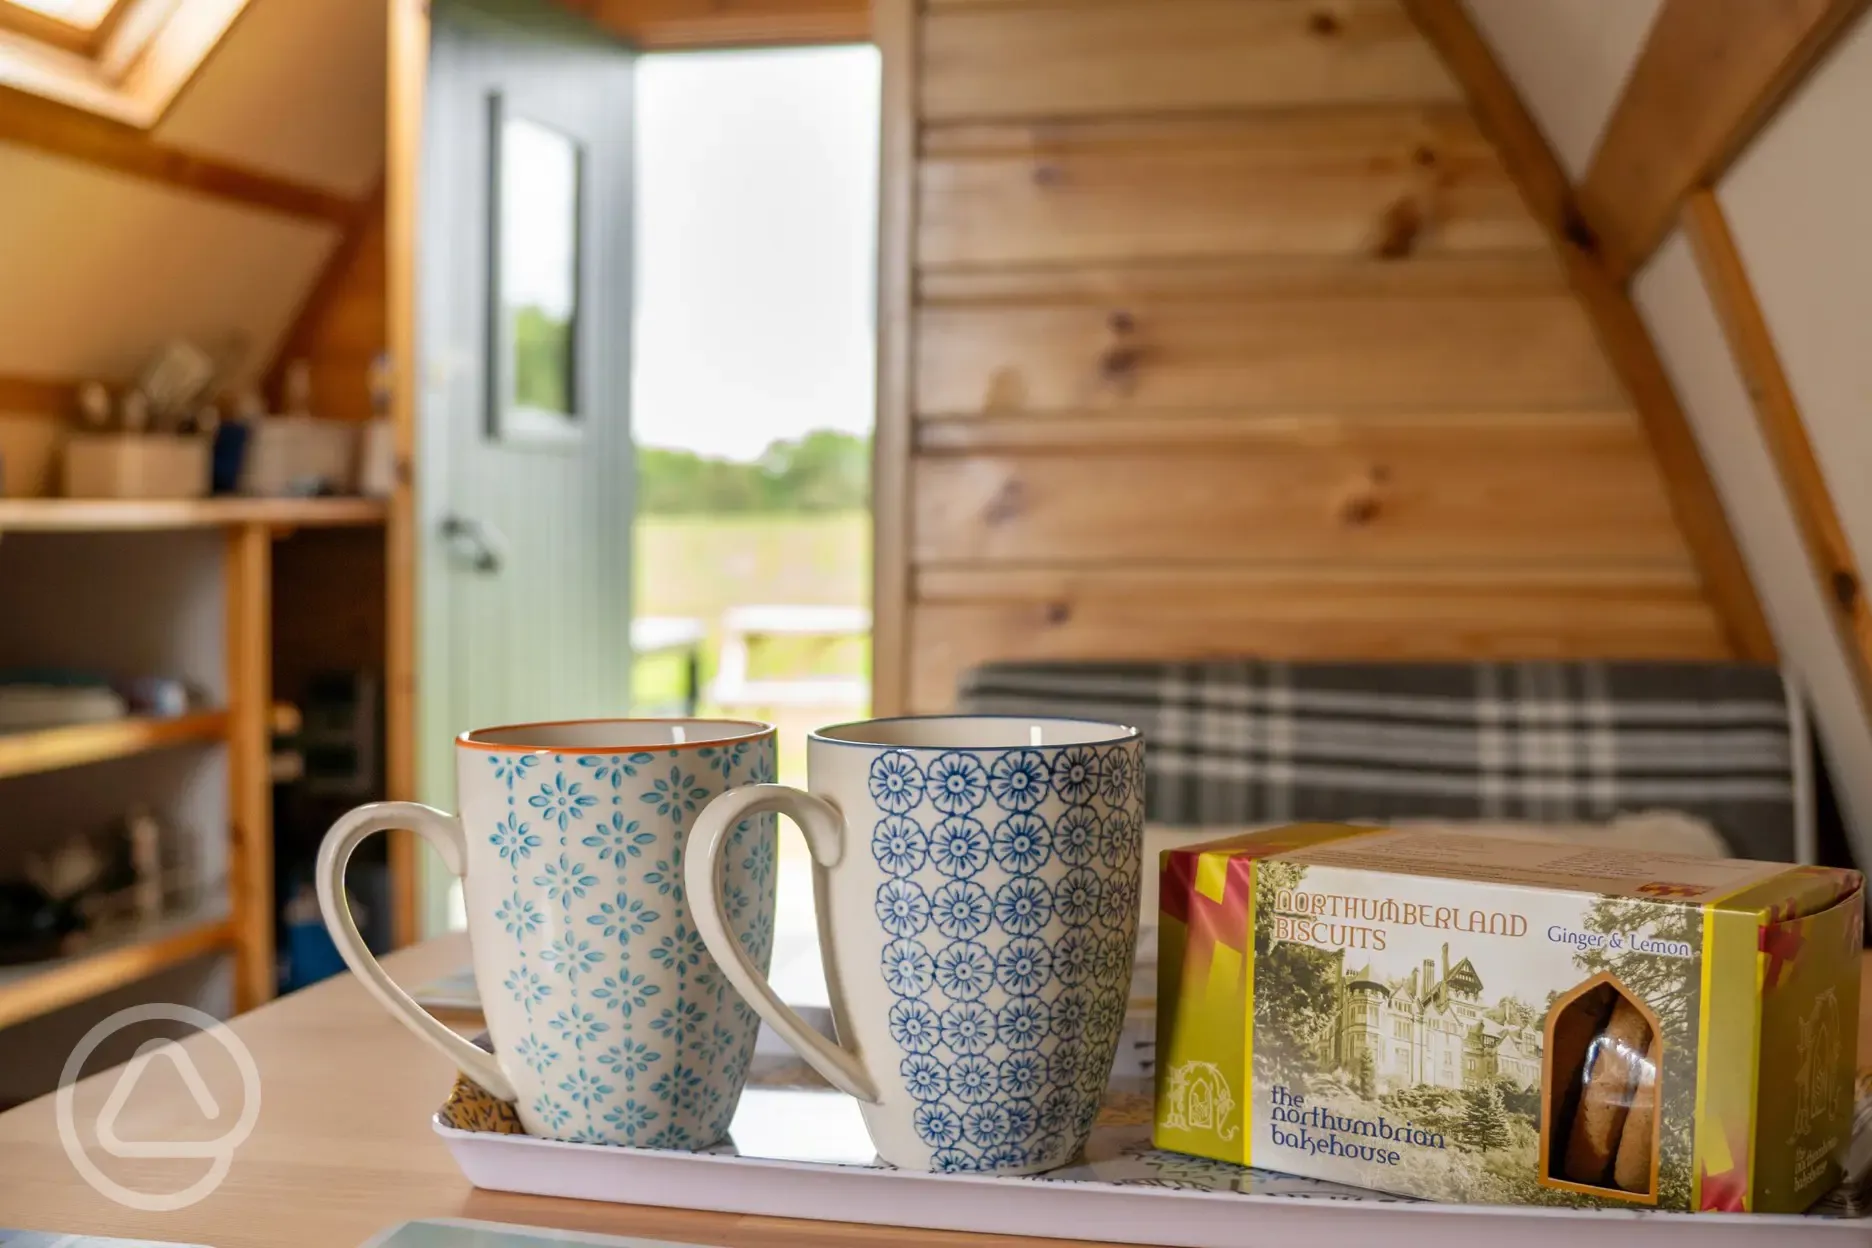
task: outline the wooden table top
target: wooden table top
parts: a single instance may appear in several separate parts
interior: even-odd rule
[[[1030,1248],[1059,1242],[598,1204],[477,1191],[463,1178],[428,1122],[453,1082],[449,1063],[396,1024],[347,974],[241,1017],[231,1027],[253,1056],[262,1089],[258,1119],[219,1187],[199,1203],[176,1212],[144,1212],[112,1202],[79,1176],[60,1143],[55,1097],[46,1097],[0,1116],[0,1225],[52,1232],[161,1239],[231,1248],[351,1248],[401,1220],[456,1217],[752,1248],[804,1248],[845,1243]],[[153,1060],[117,1115],[116,1137],[124,1142],[221,1138],[171,1064]],[[152,1193],[179,1191],[205,1174],[211,1164],[201,1158],[111,1158],[93,1144],[88,1152],[108,1179]],[[212,1036],[197,1035],[185,1042],[223,1116],[240,1114],[241,1073]],[[386,963],[401,983],[419,984],[459,967],[467,958],[464,939],[453,935],[405,951]],[[119,1080],[90,1078],[77,1086],[73,1120],[94,1124]],[[1872,1063],[1872,961],[1869,957],[1864,970],[1859,1049],[1862,1070]]]

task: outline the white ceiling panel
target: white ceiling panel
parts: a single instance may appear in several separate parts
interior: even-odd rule
[[[384,162],[388,20],[385,0],[250,0],[248,7],[153,132],[162,141],[240,165],[317,185],[341,194],[363,196],[379,179]]]
[[[1636,281],[1635,297],[1688,414],[1776,638],[1785,665],[1799,674],[1813,703],[1838,795],[1856,835],[1859,861],[1872,863],[1872,732],[1858,704],[1854,683],[1791,511],[1764,443],[1743,381],[1736,368],[1691,252],[1680,234],[1674,234]]]
[[[168,338],[180,335],[215,350],[238,334],[248,345],[243,381],[264,368],[339,237],[335,227],[276,216],[0,143],[0,187],[30,189],[0,196],[0,238],[24,242],[0,249],[0,373],[38,377],[126,379],[138,372],[152,350]]]
[[[1552,145],[1563,167],[1577,181],[1583,174],[1663,0],[1463,0],[1466,8]]]
[[[1867,130],[1872,118],[1872,21],[1862,20],[1746,151],[1719,189],[1718,196],[1770,328],[1829,489],[1862,571],[1872,570],[1872,495],[1864,486],[1872,477],[1872,284],[1872,158]]]

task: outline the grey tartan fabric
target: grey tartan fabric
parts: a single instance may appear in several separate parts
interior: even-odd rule
[[[1195,663],[994,663],[964,674],[959,705],[969,712],[1065,715],[1137,724],[1146,735],[1147,819],[1165,825],[1230,826],[1297,820],[1475,819],[1601,821],[1622,814],[1670,808],[1707,820],[1740,856],[1789,860],[1795,858],[1795,738],[1783,675],[1773,667],[1738,664],[1607,662],[1397,664],[1232,661]]]

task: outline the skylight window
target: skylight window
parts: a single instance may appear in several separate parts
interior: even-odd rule
[[[175,94],[228,29],[249,0],[0,0],[0,85],[27,92],[139,127],[151,126]]]
[[[0,0],[0,32],[70,53],[93,57],[99,53],[127,10],[137,5],[140,0]]]
[[[7,0],[11,5],[38,13],[82,30],[95,29],[122,0]]]

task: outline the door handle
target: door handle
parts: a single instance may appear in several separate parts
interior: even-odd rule
[[[497,573],[504,564],[506,541],[498,531],[485,522],[457,515],[447,515],[440,521],[439,531],[451,553],[474,571],[485,574]]]

